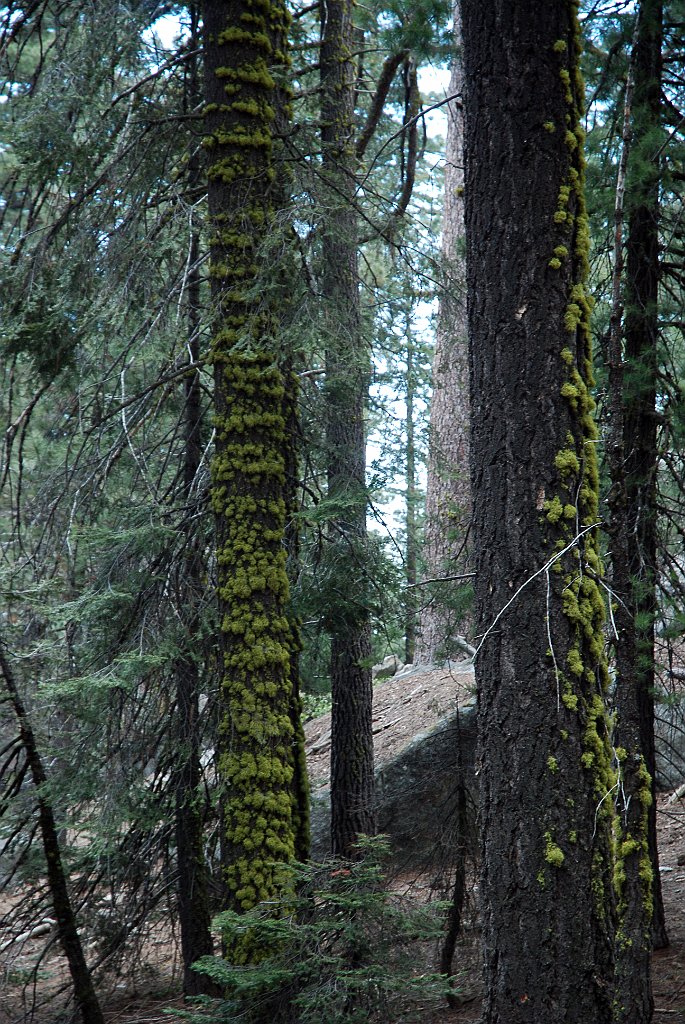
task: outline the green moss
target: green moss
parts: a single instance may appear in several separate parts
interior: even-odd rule
[[[559,771],[559,767],[557,759],[551,755],[547,759],[547,766],[549,771],[553,774],[557,773]]]
[[[578,474],[580,467],[580,463],[576,454],[572,449],[562,449],[555,457],[555,465],[563,477],[572,474]]]
[[[558,39],[553,45],[553,51],[559,54],[563,54],[567,52],[568,47],[566,41],[562,39]]]
[[[559,498],[556,496],[552,499],[544,502],[543,507],[546,513],[547,520],[551,523],[556,523],[563,517],[563,506]]]
[[[545,849],[544,858],[545,862],[558,869],[561,868],[565,860],[565,855],[559,846],[554,843],[551,832],[546,832],[544,837],[545,839]]]
[[[562,702],[567,709],[571,711],[578,711],[579,700],[577,695],[570,691],[562,692],[561,698]]]
[[[234,26],[230,26],[223,30],[219,35],[217,41],[219,46],[223,46],[231,44],[244,45],[260,49],[271,57],[274,48],[271,40],[265,32],[254,31]],[[234,69],[228,68],[229,73]]]
[[[557,270],[561,268],[562,264],[560,259],[554,257],[550,259],[548,264],[550,268]]]
[[[569,671],[574,675],[578,677],[582,676],[583,672],[583,662],[579,651],[575,648],[571,648],[568,653],[566,661]]]
[[[556,127],[553,121],[546,121],[543,125],[544,130],[549,133],[553,133],[556,131]]]

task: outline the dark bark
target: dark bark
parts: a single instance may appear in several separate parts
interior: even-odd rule
[[[611,486],[609,494],[612,586],[616,605],[614,614],[617,718],[616,745],[620,776],[616,854],[619,926],[617,949],[617,1020],[637,1024],[651,1020],[653,1009],[650,976],[654,900],[656,841],[653,720],[655,579],[656,567],[656,352],[658,281],[658,201],[656,172],[652,170],[645,181],[639,142],[647,125],[658,121],[661,18],[660,4],[641,5],[632,50],[626,92],[622,156],[619,164],[615,224],[613,301],[609,349],[609,396],[610,420],[607,448]],[[624,194],[630,206],[628,252],[630,259],[624,287],[632,309],[625,319],[625,362],[623,310],[622,306]],[[650,824],[654,830],[652,850],[649,837]]]
[[[640,745],[652,782],[652,801],[648,810],[648,843],[653,872],[653,941],[656,949],[668,945],[658,862],[655,795],[654,702],[655,671],[654,658],[654,625],[657,608],[657,471],[658,463],[656,399],[657,375],[659,258],[659,165],[654,137],[661,121],[661,62],[663,7],[662,0],[642,0],[634,63],[633,131],[638,170],[628,174],[625,316],[626,397],[624,427],[626,467],[626,498],[628,509],[628,572],[632,582],[630,602],[637,645],[636,712],[638,717]]]
[[[175,665],[177,713],[178,756],[175,801],[175,828],[178,864],[178,905],[183,967],[183,992],[188,996],[203,994],[218,995],[219,991],[209,978],[192,970],[192,965],[202,957],[213,954],[208,874],[204,854],[204,818],[201,785],[199,704],[200,678],[198,662],[190,651],[199,629],[198,603],[202,592],[202,560],[196,542],[190,537],[184,557],[181,585],[184,596],[183,605],[187,610],[186,633],[186,649]],[[184,378],[185,420],[185,440],[183,470],[183,495],[186,506],[191,502],[202,457],[201,437],[202,423],[201,388],[199,370],[193,370]],[[200,231],[193,227],[190,243],[187,291],[188,354],[190,364],[198,364],[200,357]],[[189,66],[188,94],[191,108],[199,102],[199,84],[197,78],[197,61],[194,57]],[[188,173],[188,187],[193,190],[199,185],[201,171],[198,154],[192,153]],[[198,12],[194,7],[191,13],[193,39],[197,33]]]
[[[59,941],[67,961],[73,985],[75,1001],[84,1024],[103,1024],[104,1019],[85,958],[69,893],[67,877],[64,869],[58,836],[57,824],[47,791],[48,779],[32,728],[21,698],[17,684],[5,651],[0,640],[0,670],[4,678],[9,700],[18,724],[20,736],[36,791],[40,831],[45,857],[49,890],[54,910]]]
[[[617,796],[618,807],[615,884],[618,897],[618,921],[616,960],[616,1019],[634,1024],[651,1020],[653,1005],[649,968],[650,946],[650,914],[647,909],[651,896],[651,869],[647,839],[648,806],[652,802],[651,779],[647,773],[641,741],[638,705],[639,680],[637,631],[633,612],[629,525],[631,511],[627,493],[624,425],[625,402],[622,307],[624,201],[626,190],[626,173],[630,151],[634,68],[637,47],[634,43],[625,90],[622,148],[617,177],[614,225],[614,258],[608,355],[610,416],[607,440],[607,456],[611,485],[608,497],[612,594],[616,605],[613,617],[615,657],[617,725],[616,747],[620,785]]]
[[[322,285],[326,339],[326,372],[328,480],[328,497],[335,509],[331,523],[331,556],[345,576],[342,586],[350,591],[335,610],[330,608],[332,709],[331,772],[332,853],[343,857],[354,857],[354,845],[359,835],[374,833],[371,656],[371,630],[365,582],[366,510],[364,409],[368,390],[369,355],[362,331],[357,264],[357,226],[353,203],[355,186],[354,119],[355,66],[352,58],[354,33],[351,0],[332,0],[325,6],[320,57],[322,96],[322,171],[331,188],[323,233],[323,262]]]
[[[301,650],[299,623],[290,611],[291,645],[290,675],[292,688],[290,710],[294,741],[294,771],[292,789],[292,810],[295,835],[295,859],[302,864],[310,858],[310,791],[307,771],[300,685],[300,671],[299,654]],[[287,515],[285,539],[287,554],[289,580],[296,579],[300,563],[300,535],[296,513],[298,506],[298,486],[300,479],[298,460],[300,432],[298,413],[299,382],[292,368],[291,359],[286,359],[284,367],[284,417],[286,432],[285,462],[286,500]]]
[[[446,927],[440,954],[440,972],[450,978],[454,976],[453,964],[457,941],[461,933],[463,912],[466,896],[466,872],[468,853],[469,823],[467,809],[467,798],[466,775],[462,750],[461,728],[458,719],[457,728],[455,798],[455,810],[456,844],[454,849],[453,882],[450,906],[446,916]],[[448,992],[447,1000],[450,1005],[456,1004],[455,997]]]
[[[584,200],[581,120],[584,88],[578,72],[579,33],[574,2],[462,0],[465,71],[465,212],[471,376],[473,541],[476,582],[476,634],[481,637],[476,663],[480,744],[482,899],[486,1024],[608,1024],[613,1015],[612,790],[614,782],[604,696],[609,681],[603,649],[604,606],[598,578],[601,571],[596,534],[598,481],[592,413],[589,305],[583,283],[587,273],[588,226]]]
[[[471,511],[469,468],[469,382],[465,290],[464,239],[464,193],[461,29],[459,3],[454,3],[454,48],[449,94],[456,97],[448,104],[442,243],[443,283],[440,298],[433,369],[424,544],[423,552],[426,579],[438,579],[469,570],[466,541]],[[453,582],[434,584],[430,591],[422,594],[415,660],[422,663],[433,663],[455,655],[458,651],[452,639],[457,631],[462,631],[463,588]]]

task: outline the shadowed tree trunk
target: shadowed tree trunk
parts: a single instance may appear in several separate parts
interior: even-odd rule
[[[616,957],[616,1020],[634,1024],[651,1021],[653,1006],[650,976],[652,873],[647,835],[648,809],[653,800],[652,783],[647,770],[642,746],[639,704],[639,643],[633,596],[636,581],[631,578],[631,550],[634,546],[629,537],[632,510],[627,487],[625,447],[625,367],[623,353],[623,311],[621,297],[623,278],[623,233],[626,174],[631,144],[632,100],[637,46],[634,42],[625,89],[622,148],[618,169],[615,205],[612,298],[608,353],[609,397],[610,414],[607,441],[607,457],[611,486],[608,496],[612,597],[615,606],[612,619],[615,653],[617,722],[615,743],[620,783],[617,791],[616,858],[615,887],[618,899],[618,923]]]
[[[613,1013],[612,759],[604,697],[608,683],[603,634],[604,610],[597,536],[598,480],[593,416],[590,306],[585,289],[589,235],[585,205],[582,116],[584,87],[578,71],[580,42],[574,1],[529,0],[525,5],[502,0],[462,0],[465,71],[465,201],[471,377],[471,464],[476,615],[481,801],[482,901],[486,1024],[609,1024]]]
[[[331,762],[331,829],[332,853],[345,857],[354,856],[354,845],[359,835],[375,833],[372,717],[371,654],[371,627],[366,589],[366,507],[364,410],[368,392],[369,354],[362,332],[357,264],[357,226],[354,205],[356,159],[353,144],[356,65],[352,55],[354,50],[353,5],[351,0],[331,0],[325,5],[320,58],[322,97],[322,171],[330,187],[329,204],[323,224],[322,285],[326,339],[326,375],[328,475],[328,497],[333,509],[329,555],[347,589],[335,607],[330,609],[332,706]]]
[[[178,863],[178,904],[183,966],[183,991],[186,996],[219,993],[209,978],[192,970],[192,965],[202,957],[213,953],[207,870],[204,853],[204,813],[201,792],[199,701],[200,689],[199,665],[190,650],[199,628],[198,605],[201,597],[203,565],[196,543],[191,536],[184,555],[181,585],[187,617],[186,625],[187,649],[175,664],[176,685],[178,752],[175,828]],[[185,421],[185,441],[183,471],[183,495],[187,506],[192,500],[202,456],[201,438],[202,418],[200,372],[195,368],[184,379]],[[187,291],[188,354],[190,364],[198,363],[200,354],[200,230],[194,226],[191,231]],[[191,109],[200,99],[196,56],[190,62],[187,90],[188,105]],[[191,190],[199,186],[201,173],[199,154],[192,153],[188,170],[188,186]],[[191,11],[191,32],[195,50],[197,46],[199,12],[194,6]]]
[[[471,511],[469,467],[469,392],[464,251],[463,82],[460,5],[454,3],[454,50],[449,88],[448,120],[445,169],[442,248],[443,284],[440,299],[433,370],[426,500],[426,517],[423,552],[426,579],[437,579],[468,571],[466,541]],[[420,663],[432,663],[449,657],[458,649],[452,641],[463,613],[453,596],[461,593],[455,580],[433,584],[429,592],[422,587],[415,660]]]
[[[658,460],[656,398],[657,378],[659,259],[659,166],[656,141],[661,125],[661,103],[663,3],[659,0],[642,0],[636,45],[632,118],[634,139],[632,151],[637,160],[634,173],[628,165],[625,315],[626,404],[624,425],[628,516],[628,570],[631,582],[631,609],[636,637],[636,707],[641,747],[652,782],[652,800],[647,810],[647,838],[652,867],[653,941],[656,949],[668,945],[658,862],[655,793],[654,694],[655,676],[654,655],[657,571],[657,476]]]

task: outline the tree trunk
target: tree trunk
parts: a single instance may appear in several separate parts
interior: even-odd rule
[[[325,5],[320,56],[322,95],[322,172],[330,187],[329,206],[323,229],[323,262],[322,285],[326,339],[326,389],[327,409],[328,497],[335,510],[330,525],[331,535],[329,557],[348,592],[328,614],[331,637],[332,730],[331,740],[331,851],[337,856],[352,857],[358,836],[375,832],[372,719],[371,632],[366,580],[366,507],[364,410],[368,391],[369,357],[362,331],[357,264],[357,227],[354,203],[356,159],[353,150],[355,73],[351,0],[331,0]]]
[[[465,134],[466,169],[465,190],[472,419],[471,458],[476,615],[481,801],[482,900],[486,1023],[609,1024],[613,1011],[612,764],[604,696],[608,682],[603,639],[604,608],[597,537],[598,484],[591,384],[590,304],[585,291],[589,234],[584,198],[582,108],[584,87],[578,71],[579,31],[573,0],[534,0],[524,5],[501,0],[462,0],[466,91]]]
[[[443,264],[443,287],[440,298],[434,357],[426,499],[426,516],[423,552],[426,578],[436,579],[468,571],[466,541],[471,513],[469,466],[469,392],[464,251],[463,82],[460,3],[454,2],[454,49],[449,91],[448,119],[443,210],[442,258]],[[423,587],[415,660],[421,664],[441,661],[455,653],[452,639],[464,614],[464,601],[454,597],[462,593],[454,582],[435,583],[428,594]]]
[[[286,567],[287,444],[283,355],[278,346],[279,310],[260,293],[259,267],[268,263],[275,282],[282,277],[272,255],[285,247],[278,242],[278,211],[283,207],[283,191],[274,157],[276,111],[282,106],[281,93],[271,72],[275,65],[285,69],[287,11],[279,0],[255,7],[247,0],[206,0],[203,7],[206,106],[205,111],[213,314],[212,358],[215,366],[216,450],[212,465],[212,504],[216,519],[221,668],[219,772],[224,789],[223,855],[229,908],[242,912],[278,895],[283,881],[282,864],[293,859],[298,842],[293,793],[296,760],[301,764],[293,722],[291,660],[294,655]],[[249,936],[228,950],[234,961],[250,960],[264,952],[253,948]],[[263,251],[267,242],[275,245],[268,255]]]
[[[4,678],[11,706],[18,723],[20,735],[36,790],[40,829],[46,863],[48,884],[55,915],[59,940],[68,964],[74,991],[74,998],[84,1024],[103,1024],[104,1019],[85,958],[68,889],[67,877],[63,865],[56,822],[47,792],[48,781],[32,728],[27,715],[7,656],[0,642],[0,670]]]
[[[626,482],[624,415],[625,402],[621,290],[623,275],[623,231],[625,186],[631,139],[631,110],[636,50],[633,45],[625,91],[622,150],[617,173],[612,299],[608,352],[609,398],[610,414],[607,441],[607,456],[611,486],[608,497],[612,596],[615,602],[613,625],[615,654],[617,723],[616,749],[620,784],[617,792],[616,855],[615,887],[618,895],[618,921],[616,960],[617,997],[615,1019],[632,1024],[651,1021],[653,1006],[649,970],[651,913],[646,910],[651,900],[652,875],[647,836],[648,808],[652,801],[651,780],[646,770],[640,735],[638,637],[632,606],[634,581],[631,577],[631,543],[628,535],[631,513]]]
[[[416,477],[416,447],[414,418],[415,414],[414,403],[416,391],[416,356],[410,314],[407,314],[405,325],[406,351],[406,452],[405,470],[406,490],[406,532],[405,577],[407,587],[405,605],[405,664],[414,663],[416,648],[416,592],[418,555],[417,520],[417,509],[419,498]]]
[[[191,536],[184,555],[180,588],[187,613],[186,630],[186,650],[175,664],[177,715],[178,757],[175,800],[175,829],[178,863],[178,904],[183,966],[183,991],[186,996],[220,994],[208,977],[192,970],[192,965],[202,957],[213,954],[207,868],[204,855],[204,816],[200,791],[201,776],[199,707],[200,677],[197,660],[190,651],[199,630],[198,604],[202,590],[202,560],[195,540]],[[183,471],[183,496],[186,506],[191,502],[202,457],[201,435],[202,421],[200,373],[195,368],[184,379],[185,419],[185,441]],[[190,364],[198,363],[200,355],[200,231],[193,227],[191,231],[187,290],[188,346]],[[189,106],[193,107],[199,100],[199,85],[197,79],[197,60],[193,57],[189,70]],[[188,188],[193,189],[199,185],[201,169],[198,154],[194,152],[189,159]],[[196,49],[198,11],[192,7],[192,34]]]
[[[633,129],[633,151],[637,159],[634,174],[629,167],[627,200],[628,230],[626,252],[625,377],[626,399],[624,420],[628,517],[629,574],[632,581],[631,608],[637,643],[636,678],[640,744],[652,782],[652,799],[647,812],[647,837],[653,872],[652,900],[653,904],[652,933],[656,949],[668,945],[658,862],[655,793],[654,695],[655,677],[654,654],[654,625],[657,608],[657,472],[658,464],[656,398],[657,374],[659,261],[659,166],[654,138],[661,125],[661,61],[663,0],[642,0],[634,64]]]
[[[612,311],[609,347],[609,425],[607,448],[611,487],[609,492],[611,579],[615,605],[613,620],[616,676],[616,754],[619,762],[620,784],[617,799],[618,809],[615,883],[618,897],[617,970],[617,1020],[632,1024],[651,1021],[653,1004],[650,981],[654,878],[649,839],[650,816],[655,829],[653,776],[649,774],[648,756],[654,771],[653,696],[645,690],[645,678],[654,686],[654,575],[656,568],[655,501],[656,447],[655,414],[656,384],[656,313],[658,274],[658,248],[653,249],[654,263],[645,258],[645,243],[652,231],[645,232],[644,217],[639,218],[632,238],[632,269],[638,280],[625,279],[625,290],[636,302],[636,290],[649,305],[631,315],[632,363],[624,362],[622,301],[624,196],[630,201],[632,188],[637,191],[639,211],[644,172],[638,159],[639,177],[626,171],[634,164],[644,119],[645,79],[653,73],[653,55],[645,45],[645,8],[639,11],[626,86],[622,157],[619,164],[616,200]],[[660,39],[650,24],[646,40],[656,45],[657,70],[660,58]],[[655,240],[657,205],[651,210]],[[652,545],[653,562],[646,562],[650,541]],[[630,221],[635,229],[635,206]]]

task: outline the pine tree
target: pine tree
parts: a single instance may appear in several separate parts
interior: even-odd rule
[[[446,142],[442,240],[443,278],[434,354],[426,496],[426,517],[423,554],[427,579],[439,580],[424,597],[419,626],[416,660],[420,663],[432,663],[449,657],[459,650],[455,635],[460,615],[459,603],[451,595],[459,593],[459,581],[449,577],[468,572],[468,562],[465,556],[470,514],[468,355],[466,320],[466,290],[464,256],[463,78],[459,2],[454,5],[454,49],[449,87],[448,122]]]
[[[358,236],[354,206],[356,156],[353,148],[356,76],[354,49],[353,4],[348,0],[333,0],[325,7],[320,58],[321,76],[322,170],[333,187],[324,225],[322,287],[327,338],[326,363],[328,498],[338,509],[330,524],[333,549],[330,554],[353,592],[330,611],[332,714],[331,761],[331,852],[351,858],[359,835],[375,833],[371,671],[371,629],[364,575],[357,568],[365,563],[367,494],[366,485],[364,408],[368,394],[369,356],[361,321],[357,259]]]
[[[612,790],[615,784],[605,702],[608,680],[603,633],[604,609],[598,541],[598,477],[593,416],[590,305],[585,289],[589,238],[584,193],[583,83],[578,70],[580,46],[576,4],[570,0],[519,5],[464,0],[462,7],[466,85],[465,182],[469,330],[471,351],[472,473],[477,634],[481,637],[476,666],[480,734],[483,932],[485,963],[485,1022],[545,1020],[551,1024],[611,1021],[613,1010]]]
[[[282,78],[287,64],[287,13],[280,0],[255,8],[247,1],[206,0],[203,7],[205,74],[205,113],[213,317],[212,359],[215,369],[216,450],[212,467],[212,503],[217,523],[217,560],[221,658],[220,729],[222,750],[219,767],[224,793],[223,853],[228,908],[245,911],[278,892],[284,876],[279,866],[293,859],[298,846],[297,823],[302,821],[301,793],[295,791],[296,733],[293,725],[291,661],[297,650],[288,611],[288,584],[285,562],[287,479],[286,389],[278,336],[278,310],[261,291],[259,273],[260,247],[278,227],[284,188],[273,159],[277,120],[287,109]],[[248,945],[231,953],[238,959],[254,955]]]

